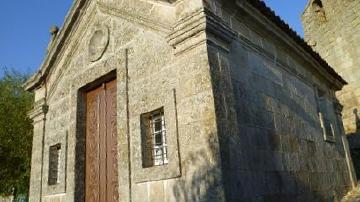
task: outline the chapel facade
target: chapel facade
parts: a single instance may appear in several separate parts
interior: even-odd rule
[[[34,122],[34,132],[30,189],[30,201],[63,202],[67,201],[108,202],[132,201],[136,202],[151,201],[324,201],[339,199],[356,184],[355,176],[342,123],[342,106],[334,95],[347,83],[333,69],[260,0],[246,0],[76,0],[59,31],[54,31],[47,55],[40,69],[26,84],[27,90],[35,92],[35,107],[29,114]]]

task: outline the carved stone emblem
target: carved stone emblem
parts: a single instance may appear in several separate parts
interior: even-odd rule
[[[94,62],[100,59],[104,54],[109,44],[109,28],[105,26],[101,26],[96,28],[91,37],[89,42],[88,51],[89,58],[91,62]]]

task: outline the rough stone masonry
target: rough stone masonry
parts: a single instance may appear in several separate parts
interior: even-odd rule
[[[303,25],[305,34],[305,38],[312,47],[346,80],[349,84],[336,94],[342,105],[344,105],[343,120],[345,132],[348,136],[352,158],[357,176],[360,176],[360,98],[360,92],[359,88],[360,74],[360,45],[359,47],[360,38],[358,31],[360,28],[360,2],[349,0],[344,1],[324,0],[316,0],[314,1],[309,1],[302,16]]]
[[[337,93],[337,96],[344,107],[343,117],[345,132],[350,135],[360,132],[360,58],[360,36],[358,32],[360,29],[360,2],[355,0],[345,0],[341,1],[331,0],[318,0],[309,2],[302,16],[305,38],[312,47],[349,83],[342,90]]]
[[[35,107],[29,114],[34,121],[34,133],[30,190],[30,202],[81,201],[98,201],[106,195],[106,201],[317,201],[338,200],[355,185],[355,177],[341,118],[342,107],[334,95],[347,83],[334,70],[260,0],[245,0],[76,0],[68,15],[62,28],[54,34],[46,57],[40,69],[26,84],[27,90],[35,92]],[[111,81],[116,81],[116,97],[108,97],[107,84]],[[108,99],[116,99],[116,109],[107,107]],[[112,165],[99,163],[109,158],[118,159]],[[115,143],[116,147],[104,155],[102,151]],[[115,135],[115,141],[109,142],[103,136]],[[108,179],[109,171],[116,177]],[[105,183],[94,183],[98,178]],[[106,129],[115,125],[115,131]],[[111,122],[103,122],[112,117]],[[97,160],[89,162],[90,157]]]

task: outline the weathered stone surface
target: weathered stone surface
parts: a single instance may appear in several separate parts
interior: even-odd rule
[[[33,114],[35,130],[31,179],[30,201],[84,201],[85,129],[85,91],[109,74],[117,77],[117,112],[119,193],[121,201],[204,201],[274,201],[327,199],[333,197],[333,189],[340,197],[350,184],[342,141],[341,123],[331,107],[329,118],[334,127],[335,142],[325,142],[318,114],[315,85],[325,91],[330,104],[336,102],[335,93],[339,86],[334,75],[317,71],[321,66],[314,62],[314,58],[297,51],[299,47],[287,38],[280,39],[275,36],[273,25],[260,20],[245,1],[241,4],[226,4],[221,1],[186,0],[182,1],[128,0],[123,1],[103,0],[99,1],[77,1],[73,10],[82,2],[84,11],[77,15],[68,15],[77,23],[66,25],[62,30],[68,30],[69,35],[59,32],[53,43],[58,44],[59,50],[50,50],[47,58],[53,58],[53,62],[45,62],[41,72],[28,82],[28,89],[35,90],[35,98],[38,104]],[[163,106],[168,136],[169,161],[167,165],[148,168],[142,166],[140,115],[159,108]],[[60,155],[60,182],[50,187],[47,182],[49,146],[59,143],[63,146]],[[108,28],[108,45],[103,35],[93,38],[99,26]],[[47,110],[42,110],[44,106],[49,106]]]
[[[316,73],[305,57],[296,53],[291,45],[287,44],[286,40],[279,40],[269,34],[270,28],[266,22],[257,21],[244,2],[242,9],[234,9],[226,3],[218,5],[214,3],[209,7],[219,13],[222,20],[226,21],[230,27],[234,27],[240,37],[228,45],[228,50],[218,48],[226,46],[223,41],[216,41],[215,45],[210,45],[209,50],[210,67],[212,71],[215,102],[222,160],[222,166],[226,197],[230,201],[324,201],[332,199],[339,199],[351,187],[351,181],[346,160],[342,137],[341,124],[333,107],[330,117],[333,123],[337,125],[336,139],[334,143],[325,142],[319,120],[316,86],[321,89],[327,89],[328,101],[336,103],[335,90],[325,86],[327,82]],[[225,16],[234,16],[230,21]]]
[[[359,45],[360,37],[357,33],[360,28],[360,19],[359,15],[360,5],[360,1],[345,1],[321,0],[323,8],[326,17],[326,21],[320,21],[315,11],[315,5],[310,0],[302,18],[305,35],[305,39],[310,43],[312,43],[313,47],[349,84],[341,91],[337,93],[337,96],[344,106],[343,118],[346,134],[351,134],[359,132],[360,128],[358,128],[360,120],[359,118],[360,98],[359,84],[360,78],[360,58]]]
[[[11,202],[13,200],[12,197],[0,197],[0,202]]]
[[[356,30],[360,29],[360,19],[358,14],[360,9],[360,3],[357,1],[342,1],[323,0],[319,1],[309,1],[307,6],[303,14],[302,19],[305,34],[305,38],[315,51],[316,50],[349,84],[336,94],[341,103],[344,107],[341,117],[343,121],[345,133],[348,135],[350,146],[352,156],[357,176],[360,171],[358,156],[356,151],[360,146],[356,139],[358,139],[357,135],[360,131],[360,120],[359,116],[360,98],[359,88],[360,74],[360,58],[359,45],[360,38]],[[319,16],[319,9],[323,14]],[[346,143],[344,147],[349,147]],[[343,110],[340,106],[339,111]]]

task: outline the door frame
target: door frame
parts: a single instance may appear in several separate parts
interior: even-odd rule
[[[76,132],[75,153],[75,169],[74,182],[75,184],[74,201],[85,201],[85,181],[86,173],[85,175],[86,165],[86,105],[87,102],[86,97],[87,92],[95,89],[100,86],[104,83],[117,79],[117,74],[116,70],[113,70],[108,73],[86,84],[79,88],[77,92],[76,107],[76,129],[75,134]],[[117,157],[118,161],[120,160],[119,154]],[[116,96],[119,97],[118,93]]]
[[[119,195],[123,201],[130,201],[131,196],[132,172],[132,165],[130,160],[131,154],[131,148],[132,140],[129,134],[129,100],[128,93],[129,79],[128,72],[130,52],[128,48],[119,49],[115,55],[105,60],[101,60],[93,63],[80,63],[83,65],[74,68],[79,68],[79,71],[73,72],[69,79],[67,84],[70,96],[69,104],[70,108],[68,144],[67,158],[66,161],[68,166],[66,171],[67,175],[65,191],[66,195],[66,201],[85,201],[85,190],[84,159],[85,154],[84,150],[85,138],[85,122],[84,118],[85,106],[84,92],[102,82],[116,78],[117,82],[117,104],[118,102],[117,117],[118,141],[122,146],[118,145],[118,160],[124,162],[118,165],[119,181],[122,184],[119,187]]]

